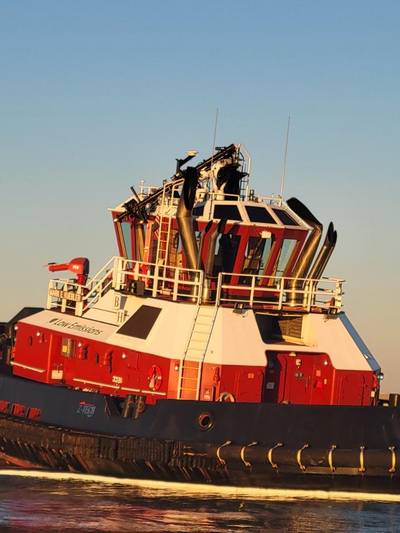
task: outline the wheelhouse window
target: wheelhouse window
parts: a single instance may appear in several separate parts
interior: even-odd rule
[[[253,237],[249,237],[247,244],[243,268],[243,274],[263,275],[270,253],[272,246],[272,236],[265,238],[261,236],[257,236]],[[246,279],[250,281],[250,278],[244,277],[242,279],[244,284]]]
[[[131,224],[127,222],[123,222],[121,225],[123,240],[124,247],[126,256],[128,259],[132,259],[132,247],[131,228]]]
[[[271,224],[276,224],[276,222],[269,212],[265,207],[251,206],[246,206],[245,208],[247,212],[250,222],[260,223]]]
[[[237,254],[239,249],[240,243],[240,236],[227,233],[226,235],[221,235],[217,243],[213,275],[216,276],[221,272],[225,272],[229,273],[233,271],[234,266]]]
[[[241,215],[240,215],[238,207],[236,205],[228,204],[217,204],[214,208],[214,213],[213,218],[217,219],[221,219],[226,218],[224,219],[230,220],[241,221],[242,219]]]
[[[291,239],[284,239],[283,243],[280,250],[279,255],[276,266],[275,276],[279,277],[283,276],[283,275],[290,260],[294,251],[295,247],[297,243],[297,240]]]
[[[274,208],[274,212],[278,217],[281,222],[285,225],[299,226],[298,225],[298,224],[286,211],[282,209]]]
[[[200,206],[198,206],[193,208],[192,212],[194,216],[199,217],[203,215],[204,209],[204,205]]]

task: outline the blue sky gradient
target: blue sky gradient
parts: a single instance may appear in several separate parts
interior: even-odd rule
[[[399,271],[399,187],[400,2],[347,1],[329,2],[305,1],[208,1],[33,2],[28,0],[19,2],[0,2],[0,221],[3,234],[0,285],[0,320],[6,320],[24,305],[44,305],[48,275],[42,265],[51,260],[62,261],[81,255],[89,256],[95,269],[115,253],[112,225],[106,208],[117,204],[129,194],[129,186],[144,178],[155,184],[173,172],[175,157],[194,147],[206,157],[211,149],[215,108],[221,111],[216,143],[244,142],[253,157],[253,184],[263,194],[278,192],[287,115],[293,117],[289,145],[286,197],[299,196],[326,225],[332,218],[338,230],[338,244],[327,273],[348,279],[345,301],[349,316],[384,368],[386,387],[398,391],[397,303],[400,299]]]

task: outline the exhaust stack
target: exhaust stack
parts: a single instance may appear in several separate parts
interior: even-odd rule
[[[136,250],[136,258],[140,261],[144,261],[144,243],[145,239],[144,234],[144,228],[142,223],[138,222],[137,222],[134,227],[135,236]]]
[[[179,231],[188,266],[188,268],[193,269],[197,268],[199,252],[193,226],[192,210],[194,205],[198,180],[198,173],[196,168],[192,167],[187,167],[183,172],[184,180],[181,197],[178,206],[176,216]]]
[[[334,229],[334,226],[332,222],[330,222],[326,236],[324,242],[316,259],[310,270],[310,271],[307,277],[311,279],[319,280],[321,277],[332,254],[336,244],[337,238],[337,233]]]
[[[289,298],[289,303],[294,304],[302,299],[302,295],[297,295],[297,290],[302,287],[302,282],[299,283],[298,278],[305,278],[315,255],[320,241],[323,228],[322,224],[316,218],[303,203],[296,198],[291,198],[287,201],[287,205],[302,219],[310,226],[313,228],[299,256],[292,272],[291,277],[296,279],[291,280],[290,284],[291,292]]]

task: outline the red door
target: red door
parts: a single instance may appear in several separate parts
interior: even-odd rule
[[[314,362],[312,356],[295,354],[293,355],[287,355],[286,360],[287,365],[286,380],[286,384],[284,396],[284,401],[296,404],[307,404],[311,403],[312,378]]]

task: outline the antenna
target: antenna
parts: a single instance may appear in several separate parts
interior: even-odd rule
[[[286,175],[287,157],[288,145],[290,126],[290,115],[289,113],[288,118],[286,133],[285,149],[284,153],[283,170],[283,172],[281,178],[280,198],[283,199],[284,188]]]
[[[212,150],[211,164],[210,169],[212,173],[213,171],[213,161],[215,153],[216,139],[218,123],[219,113],[219,108],[217,107],[216,109],[214,127],[213,139]]]

